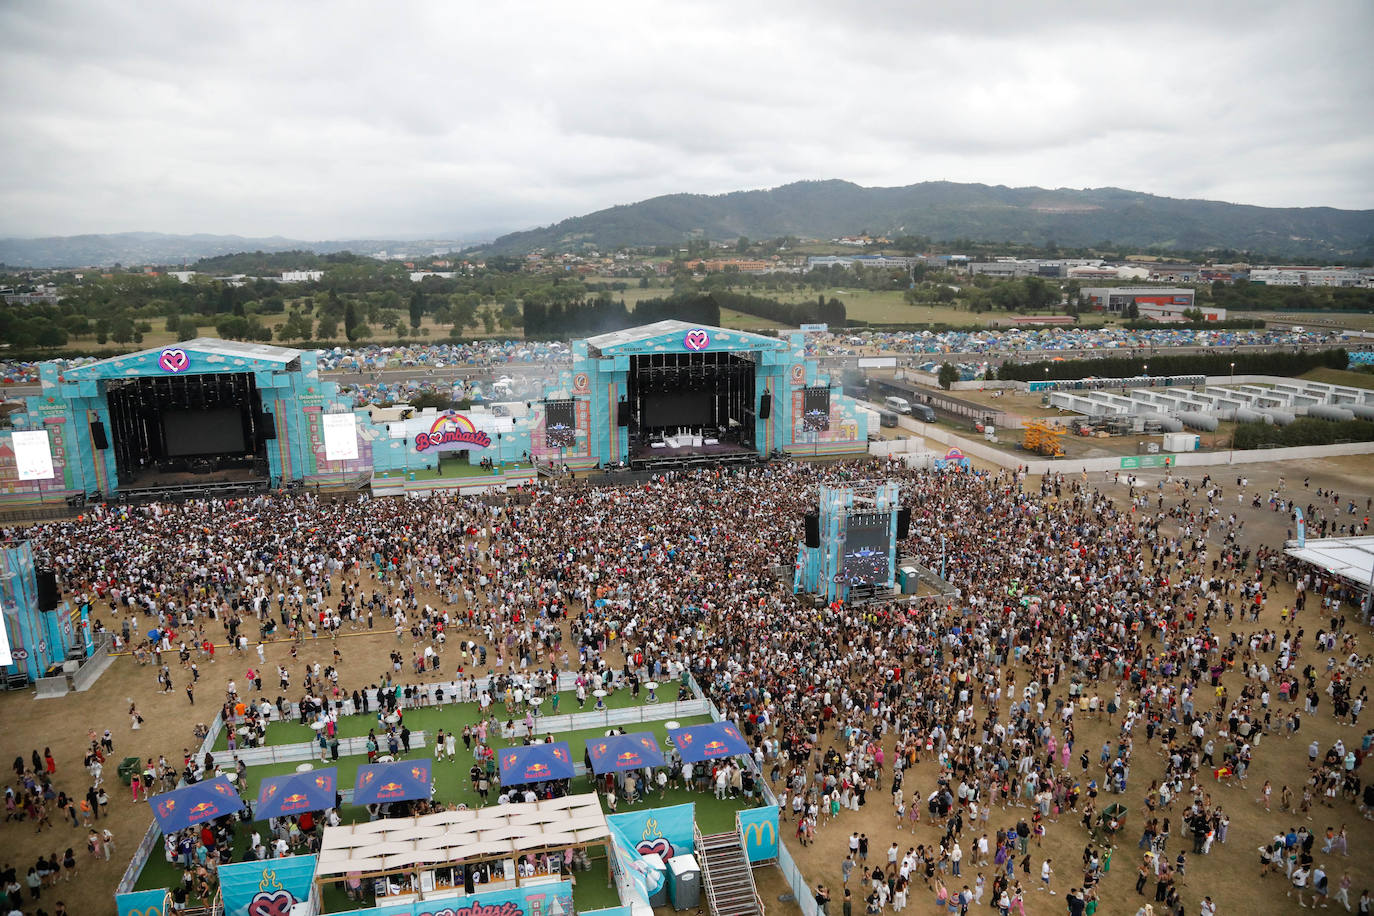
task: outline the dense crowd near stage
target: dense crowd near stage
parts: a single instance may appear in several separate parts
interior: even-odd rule
[[[1283,787],[1250,785],[1251,794],[1281,812],[1264,859],[1303,893],[1352,902],[1332,854],[1345,832],[1322,841],[1307,828],[1310,811],[1334,804],[1334,822],[1374,815],[1374,794],[1362,769],[1374,732],[1363,720],[1370,662],[1367,624],[1353,594],[1246,537],[1236,500],[1330,516],[1332,532],[1363,533],[1368,507],[1340,494],[1264,493],[1201,474],[1142,482],[1116,474],[1028,479],[1019,473],[921,472],[870,461],[822,467],[776,462],[750,469],[667,475],[640,486],[592,488],[566,482],[496,498],[354,499],[272,494],[248,500],[94,507],[79,519],[29,529],[36,551],[55,566],[69,595],[89,599],[96,622],[158,671],[159,683],[180,691],[198,659],[204,701],[232,708],[241,697],[330,702],[368,685],[341,683],[302,660],[263,673],[260,640],[315,639],[365,629],[396,633],[399,649],[372,682],[452,680],[496,673],[526,684],[563,669],[625,684],[686,665],[705,693],[743,730],[799,844],[826,830],[849,832],[842,811],[877,805],[885,812],[852,838],[842,873],[860,911],[898,910],[922,894],[957,907],[990,903],[1006,914],[1051,884],[1090,915],[1114,851],[1159,914],[1181,912],[1186,858],[1226,845],[1230,816],[1211,786],[1246,785],[1252,763],[1286,737],[1307,745],[1304,723],[1320,716],[1353,726],[1345,739],[1310,747],[1311,766]],[[896,479],[914,516],[901,552],[946,575],[958,597],[853,606],[792,594],[802,515],[815,504],[817,487]],[[1052,864],[1037,853],[1042,836],[1066,820],[1085,828],[1083,862]],[[208,683],[204,653],[218,651],[257,671],[256,682]],[[43,806],[43,779],[20,759],[10,807]],[[1280,580],[1299,589],[1277,627],[1258,620]],[[198,776],[195,760],[150,765],[154,783]],[[1079,735],[1088,723],[1108,723],[1111,739],[1091,748]],[[901,827],[885,860],[868,835]]]

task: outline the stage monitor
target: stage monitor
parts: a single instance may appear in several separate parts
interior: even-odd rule
[[[546,401],[545,430],[546,445],[555,448],[569,448],[574,446],[576,436],[574,402],[570,399]]]
[[[803,404],[803,429],[817,431],[828,431],[830,427],[830,387],[808,387],[804,389]]]
[[[354,460],[358,458],[356,419],[353,413],[323,414],[322,419],[322,429],[326,460],[331,461]]]
[[[650,428],[674,428],[678,427],[697,428],[712,425],[712,393],[700,391],[678,391],[667,393],[645,393],[643,397],[645,415],[641,425]]]
[[[12,433],[12,442],[18,479],[22,481],[50,479],[55,476],[49,434],[45,428],[40,430],[17,430]]]
[[[166,410],[161,414],[168,457],[221,454],[242,455],[245,451],[242,410],[238,407],[219,407],[215,408]]]
[[[842,560],[842,575],[847,585],[858,585],[882,584],[887,582],[892,543],[892,512],[887,511],[850,514],[847,518]]]

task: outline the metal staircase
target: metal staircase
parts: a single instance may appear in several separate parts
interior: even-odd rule
[[[712,916],[763,916],[764,911],[739,834],[735,831],[704,836],[696,831],[695,842],[703,883],[709,903]]]

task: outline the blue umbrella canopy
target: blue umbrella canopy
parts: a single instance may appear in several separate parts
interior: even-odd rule
[[[432,758],[423,758],[359,766],[352,803],[359,805],[386,803],[405,800],[426,799],[431,797],[432,773]]]
[[[595,739],[587,741],[587,749],[593,771],[598,775],[609,772],[616,772],[664,765],[664,757],[653,735],[647,731],[624,735],[616,735],[601,739]]]
[[[197,824],[240,811],[245,807],[236,790],[226,777],[219,777],[189,785],[155,796],[152,803],[155,816],[163,832],[171,834]]]
[[[322,770],[300,773],[293,773],[266,779],[260,786],[255,813],[258,820],[301,814],[305,812],[325,810],[334,807],[337,784],[337,768],[331,767]]]
[[[692,763],[704,760],[751,754],[751,749],[734,725],[728,722],[717,722],[673,730],[668,733],[684,762]]]
[[[574,771],[568,742],[556,742],[522,746],[501,750],[498,755],[501,782],[508,785],[541,782],[572,778]]]

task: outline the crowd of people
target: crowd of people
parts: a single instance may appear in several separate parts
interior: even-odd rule
[[[268,718],[368,712],[368,698],[420,705],[421,691],[403,680],[509,678],[483,700],[475,689],[445,697],[424,686],[422,702],[495,702],[566,671],[627,685],[687,668],[710,699],[741,728],[802,844],[855,823],[846,810],[913,836],[881,866],[854,842],[843,876],[870,912],[903,908],[920,890],[956,910],[988,900],[1005,915],[1040,891],[1092,913],[1124,823],[1139,819],[1139,892],[1152,880],[1154,912],[1183,913],[1187,856],[1168,845],[1174,833],[1188,833],[1194,857],[1225,849],[1235,796],[1220,787],[1245,785],[1255,760],[1303,732],[1304,718],[1338,714],[1351,740],[1313,744],[1307,784],[1283,791],[1283,816],[1374,817],[1374,798],[1360,771],[1374,736],[1359,723],[1370,665],[1363,613],[1340,590],[1245,537],[1226,482],[1203,475],[1145,481],[1117,475],[1028,478],[1022,473],[917,472],[871,460],[823,467],[777,462],[751,469],[666,475],[635,487],[545,486],[499,498],[335,499],[306,493],[227,501],[92,507],[83,517],[30,529],[37,552],[58,570],[67,592],[90,602],[96,623],[157,668],[160,690],[197,683],[216,650],[252,668],[246,683],[224,687],[225,712],[248,725],[247,742],[262,740]],[[899,549],[950,580],[958,597],[862,605],[818,602],[792,591],[801,519],[821,484],[862,486],[868,479],[897,480],[912,511],[911,536]],[[327,636],[395,633],[390,661],[366,690],[319,662]],[[1043,839],[1066,819],[1088,834],[1080,871],[1038,855]],[[1302,585],[1278,627],[1261,618],[1281,577]],[[264,644],[289,639],[292,659],[267,679]],[[1340,494],[1282,493],[1286,512],[1312,498],[1345,508]],[[155,766],[153,777],[202,778],[208,768]],[[1311,876],[1299,853],[1289,875]],[[1249,789],[1268,808],[1272,788]],[[18,771],[24,800],[36,795]],[[1108,736],[1090,748],[1086,732]]]

